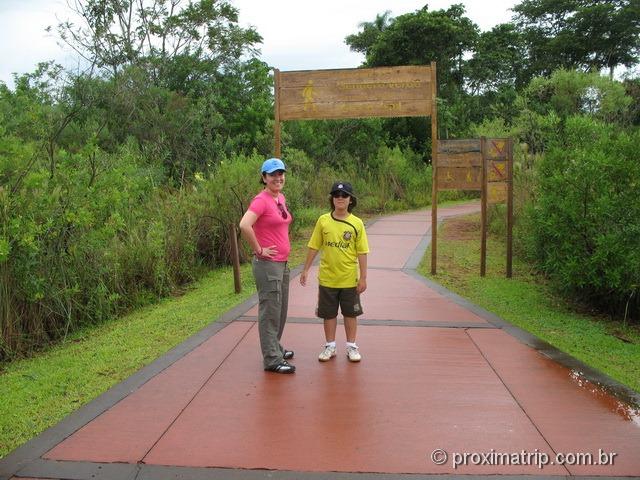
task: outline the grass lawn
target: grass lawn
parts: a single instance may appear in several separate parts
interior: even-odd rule
[[[419,268],[421,274],[511,323],[530,332],[554,346],[637,391],[640,391],[640,328],[624,326],[620,320],[581,312],[579,307],[571,305],[553,293],[552,289],[527,264],[513,258],[513,279],[505,279],[506,249],[506,239],[498,236],[489,236],[487,244],[487,277],[480,277],[480,215],[476,214],[448,220],[438,232],[438,270],[436,276],[430,276],[430,248],[425,255]]]
[[[60,420],[134,373],[209,324],[218,317],[256,292],[250,264],[244,264],[241,269],[242,293],[235,294],[232,268],[224,268],[212,272],[195,284],[182,296],[164,299],[159,303],[133,312],[118,319],[74,333],[61,342],[32,357],[0,366],[0,458]],[[301,263],[306,255],[306,239],[292,242],[291,267]]]

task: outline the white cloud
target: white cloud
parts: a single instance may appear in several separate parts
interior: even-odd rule
[[[53,33],[46,32],[47,26],[53,26],[57,24],[56,14],[65,13],[66,6],[58,0],[1,0],[0,5],[0,68],[0,80],[12,86],[12,73],[22,74],[32,72],[39,62],[53,60],[64,62],[73,59],[57,43]]]

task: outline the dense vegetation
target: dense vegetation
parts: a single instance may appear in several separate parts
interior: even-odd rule
[[[50,62],[43,62],[34,73],[16,76],[13,90],[0,83],[0,359],[9,359],[84,325],[99,322],[171,293],[228,260],[230,225],[236,224],[252,195],[259,189],[257,171],[261,161],[272,153],[273,109],[271,67],[260,60],[257,48],[262,40],[258,32],[238,26],[237,10],[226,0],[155,1],[111,0],[78,0],[75,4],[81,23],[62,22],[57,34],[86,61],[87,71],[71,73]],[[615,67],[636,67],[640,45],[640,12],[635,1],[524,0],[516,7],[514,21],[481,33],[460,4],[437,12],[426,8],[394,18],[384,13],[345,40],[350,47],[365,54],[365,66],[438,63],[440,138],[511,134],[517,141],[518,252],[531,260],[565,292],[615,314],[640,318],[640,202],[634,197],[640,183],[637,148],[640,113],[640,79],[630,77],[621,82],[612,78]],[[425,119],[358,120],[285,123],[283,130],[283,156],[290,170],[286,192],[299,227],[313,221],[326,202],[326,187],[337,178],[350,179],[360,195],[359,209],[371,212],[428,205],[430,197],[430,132]]]

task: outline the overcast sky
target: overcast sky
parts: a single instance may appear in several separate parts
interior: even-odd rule
[[[244,26],[252,25],[262,36],[264,41],[261,47],[262,59],[270,65],[283,71],[336,68],[355,68],[361,64],[363,57],[350,51],[344,40],[347,35],[359,32],[359,23],[374,20],[377,14],[390,10],[393,17],[420,9],[428,2],[430,11],[446,8],[455,3],[463,3],[470,18],[484,31],[511,19],[512,13],[509,9],[519,2],[515,0],[429,0],[326,0],[320,1],[302,0],[229,0],[240,10],[240,23]],[[56,39],[44,29],[49,25],[55,26],[60,21],[70,18],[66,0],[0,0],[0,80],[13,87],[12,72],[21,73],[32,72],[38,62],[54,59],[68,67],[77,66],[76,55],[58,46]]]

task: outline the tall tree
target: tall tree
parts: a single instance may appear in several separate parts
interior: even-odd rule
[[[253,28],[242,29],[238,24],[238,10],[226,0],[73,0],[71,6],[80,20],[78,24],[68,21],[60,23],[57,28],[60,38],[94,67],[105,70],[112,75],[116,75],[130,65],[143,66],[152,70],[154,79],[164,78],[163,69],[181,59],[193,59],[205,61],[214,69],[222,69],[241,58],[246,51],[254,52],[255,45],[263,40]]]
[[[497,91],[506,87],[522,87],[522,73],[525,67],[524,54],[525,50],[524,39],[512,23],[496,25],[491,31],[481,33],[475,46],[473,56],[467,63],[465,71],[467,79],[466,86],[471,94],[475,95],[490,91]]]
[[[574,20],[576,35],[585,41],[583,45],[592,48],[587,48],[585,54],[586,60],[592,69],[605,68],[609,70],[609,77],[613,78],[614,69],[618,66],[630,67],[638,63],[640,51],[640,1],[618,1],[590,2],[576,13]]]
[[[391,11],[386,10],[383,14],[377,14],[375,19],[371,22],[362,22],[358,25],[362,30],[358,33],[347,36],[345,41],[350,47],[350,49],[356,52],[362,53],[366,55],[367,52],[377,40],[379,36],[384,30],[390,26],[393,21],[391,15]]]
[[[370,44],[361,41],[367,32],[372,30],[371,24],[364,24],[363,30],[358,34],[347,37],[346,42],[353,50],[365,53],[366,59],[365,65],[370,67],[390,65],[424,65],[436,60],[438,67],[439,84],[441,92],[451,89],[455,90],[463,85],[463,76],[462,69],[465,55],[472,49],[477,38],[479,29],[466,15],[463,4],[454,4],[446,10],[429,11],[427,6],[415,12],[402,15],[388,22],[388,26],[382,29],[378,35],[374,36]]]
[[[94,135],[102,149],[106,147],[105,137],[119,145],[134,137],[147,160],[163,167],[166,176],[181,184],[196,172],[206,171],[231,152],[249,152],[261,145],[271,111],[272,94],[268,66],[255,58],[256,46],[262,39],[253,28],[241,28],[238,24],[238,10],[227,0],[68,0],[79,19],[75,24],[69,21],[58,24],[58,35],[87,61],[93,71],[83,79],[83,85],[89,85],[94,70],[98,71],[103,82],[95,84],[100,100],[97,105],[103,114],[86,113],[81,117],[105,118],[96,124]]]
[[[364,65],[368,67],[403,65],[427,65],[434,60],[437,64],[438,84],[438,95],[440,102],[440,117],[444,119],[441,123],[444,132],[454,134],[460,132],[469,119],[467,109],[461,106],[465,95],[462,91],[464,84],[464,69],[465,57],[472,49],[477,39],[479,29],[465,14],[465,7],[461,4],[454,4],[446,10],[429,11],[428,6],[414,12],[405,14],[388,20],[378,32],[375,28],[376,22],[361,24],[362,31],[357,34],[349,36],[345,40],[352,50],[363,52],[366,58]],[[428,152],[428,133],[420,119],[387,119],[387,128],[393,141],[404,144],[408,141],[409,145],[417,151]]]
[[[640,3],[636,0],[524,0],[512,9],[515,13],[514,20],[526,39],[529,65],[529,78],[539,75],[548,75],[557,68],[592,70],[608,69],[611,77],[616,66],[630,67],[638,63],[640,52]]]

